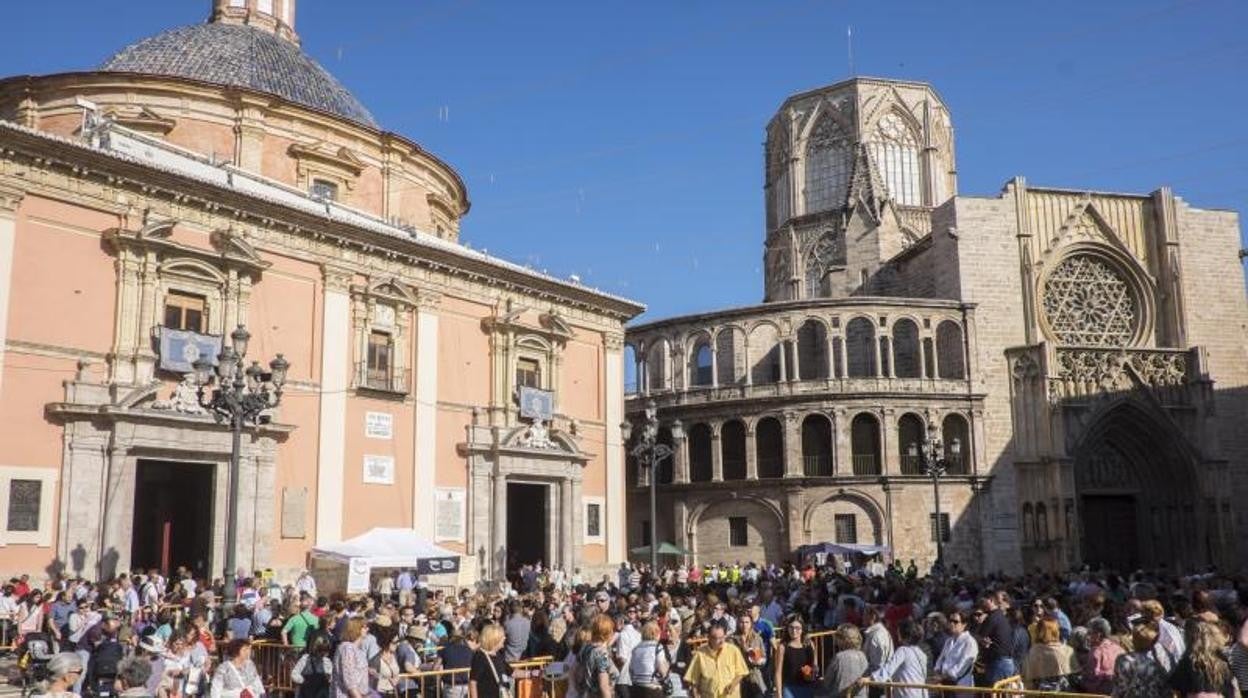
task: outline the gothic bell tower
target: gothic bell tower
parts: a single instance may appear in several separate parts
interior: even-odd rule
[[[209,22],[246,25],[269,31],[286,40],[299,44],[299,38],[295,31],[296,0],[213,0],[213,9]]]
[[[931,232],[931,211],[957,193],[952,124],[943,101],[928,84],[894,80],[856,78],[789,97],[768,124],[765,151],[766,244],[765,249],[765,301],[880,294],[872,280],[879,267]]]

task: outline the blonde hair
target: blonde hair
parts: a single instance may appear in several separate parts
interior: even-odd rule
[[[1131,641],[1133,649],[1138,652],[1146,651],[1152,648],[1156,641],[1159,635],[1159,630],[1158,625],[1151,621],[1134,626],[1131,632]]]
[[[841,650],[856,650],[861,648],[862,644],[862,637],[861,633],[857,627],[851,624],[846,623],[841,625],[836,629],[834,637],[836,646]]]
[[[479,642],[480,648],[487,653],[493,653],[503,646],[505,639],[505,634],[503,629],[499,624],[492,623],[487,625],[481,630]]]
[[[343,630],[342,639],[345,642],[355,642],[364,634],[365,626],[365,622],[363,618],[357,617],[349,618]]]
[[[642,626],[641,633],[642,641],[654,641],[659,639],[661,633],[658,623],[654,621],[649,621]]]
[[[1221,654],[1221,650],[1226,644],[1226,636],[1217,624],[1202,621],[1198,621],[1192,633],[1193,640],[1189,650],[1192,667],[1197,675],[1201,676],[1213,686],[1220,687],[1226,682],[1230,667]]]

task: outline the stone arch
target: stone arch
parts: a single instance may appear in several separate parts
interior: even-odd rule
[[[688,385],[692,387],[712,386],[714,366],[711,334],[703,329],[690,334],[685,344],[689,348],[687,373],[688,379]]]
[[[854,475],[878,475],[882,473],[882,462],[880,422],[877,416],[869,412],[860,412],[851,419],[851,437],[852,471]]]
[[[159,272],[161,276],[190,276],[203,281],[224,286],[228,280],[220,269],[195,259],[185,258],[174,258],[165,261],[159,265]]]
[[[716,367],[718,384],[723,386],[740,384],[744,381],[747,369],[744,364],[745,356],[745,334],[741,327],[734,325],[729,325],[719,329],[715,336],[716,358]]]
[[[698,564],[730,563],[743,559],[783,560],[788,552],[785,537],[785,518],[783,512],[773,503],[763,498],[749,495],[713,500],[698,507],[691,515],[688,535]],[[747,540],[745,546],[732,546],[730,539],[730,518],[745,518]]]
[[[828,477],[834,474],[833,444],[834,434],[831,420],[826,415],[819,413],[811,413],[804,418],[801,425],[801,443],[804,475],[808,477]]]
[[[941,439],[944,446],[944,456],[948,462],[947,471],[951,474],[966,474],[970,472],[971,450],[969,422],[963,414],[952,412],[943,417],[941,429]],[[958,443],[958,452],[955,456],[953,445],[956,439]]]
[[[868,494],[854,490],[839,489],[835,492],[816,500],[806,507],[802,517],[804,538],[808,543],[831,542],[851,542],[837,540],[836,515],[854,515],[857,522],[855,527],[858,540],[852,542],[878,545],[884,545],[885,519],[882,507]]]
[[[780,419],[773,416],[767,416],[759,419],[755,425],[756,462],[759,478],[782,478],[785,470],[785,455],[784,430]]]
[[[721,459],[724,480],[745,480],[747,473],[747,453],[746,426],[740,419],[734,419],[726,422],[721,426]]]
[[[907,317],[903,317],[893,322],[891,330],[891,339],[893,355],[893,365],[894,375],[899,378],[920,378],[922,370],[921,366],[922,360],[919,335],[919,327],[916,321]]]
[[[779,382],[782,378],[781,365],[781,354],[783,350],[779,328],[772,322],[758,322],[751,328],[748,341],[750,357],[752,361],[751,372],[751,382],[756,385]]]
[[[670,353],[670,345],[667,339],[662,337],[656,337],[650,341],[646,355],[646,386],[648,391],[652,392],[670,389],[670,372],[668,368]]]
[[[852,378],[859,377],[873,377],[878,375],[878,368],[876,358],[876,323],[870,318],[863,316],[858,316],[849,321],[845,330],[845,351],[847,358],[847,375]]]
[[[926,430],[923,418],[912,412],[907,412],[898,419],[897,432],[898,436],[897,441],[901,459],[901,474],[906,475],[923,475],[924,471],[921,457],[918,450],[926,438]]]
[[[807,318],[796,331],[796,351],[798,358],[799,378],[803,380],[824,379],[829,377],[829,363],[827,333],[827,329],[822,320],[814,318]]]
[[[900,206],[923,206],[923,171],[920,153],[922,145],[922,128],[907,111],[894,106],[884,110],[867,131],[867,145],[881,179],[892,200]]]
[[[947,379],[966,379],[965,348],[963,337],[963,330],[960,324],[952,320],[944,320],[939,323],[936,333],[937,369],[940,378]]]
[[[690,480],[694,482],[708,482],[712,480],[713,462],[713,432],[711,426],[705,423],[698,423],[691,426],[688,430],[687,443],[689,459]]]

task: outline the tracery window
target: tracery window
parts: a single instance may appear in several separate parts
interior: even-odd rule
[[[899,114],[887,113],[878,121],[870,142],[870,152],[889,193],[897,204],[908,206],[917,206],[923,204],[920,183],[919,149],[917,138]]]
[[[1043,305],[1048,325],[1057,340],[1065,344],[1079,346],[1127,346],[1132,343],[1138,324],[1138,305],[1129,282],[1107,262],[1088,254],[1079,254],[1066,257],[1053,268],[1046,280],[1043,292]]]
[[[849,181],[851,156],[848,137],[838,122],[826,113],[817,123],[809,137],[806,153],[805,172],[805,198],[806,212],[811,213],[830,209],[844,202]]]

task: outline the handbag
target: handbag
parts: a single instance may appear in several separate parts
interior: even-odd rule
[[[482,655],[485,656],[486,661],[492,675],[498,687],[499,694],[499,698],[512,698],[512,692],[510,686],[504,686],[497,671],[492,658],[485,652],[481,651]]]

